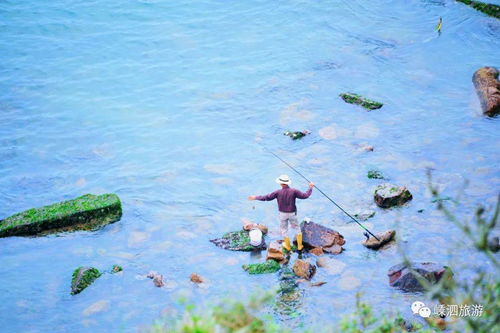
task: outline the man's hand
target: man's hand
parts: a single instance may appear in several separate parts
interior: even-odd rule
[[[256,200],[256,196],[250,196],[249,195],[248,200]]]
[[[314,183],[310,182],[312,183],[309,183],[309,188],[313,189],[312,188],[314,187]]]

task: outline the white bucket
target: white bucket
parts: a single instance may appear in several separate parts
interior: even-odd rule
[[[261,245],[262,241],[262,234],[261,230],[257,229],[253,229],[249,232],[250,240],[250,244],[253,246],[257,246]]]

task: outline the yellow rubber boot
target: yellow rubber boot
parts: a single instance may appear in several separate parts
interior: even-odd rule
[[[289,252],[291,251],[291,249],[290,240],[288,236],[287,237],[286,236],[282,245],[283,248]]]
[[[298,233],[296,236],[297,242],[297,250],[300,251],[304,248],[303,246],[302,239],[302,235],[303,237],[302,233]]]

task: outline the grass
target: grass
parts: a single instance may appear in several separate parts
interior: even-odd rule
[[[250,274],[262,274],[273,273],[277,272],[280,268],[281,267],[279,263],[277,261],[270,259],[263,263],[257,263],[253,264],[243,265],[242,268]]]

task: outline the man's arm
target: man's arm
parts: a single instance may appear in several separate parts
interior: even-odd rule
[[[310,182],[308,190],[305,193],[300,191],[296,189],[295,194],[297,198],[301,199],[305,199],[309,198],[312,193],[312,189],[314,186],[314,184]]]
[[[248,199],[249,200],[269,201],[274,200],[277,196],[279,190],[277,191],[275,191],[266,195],[258,196],[249,196]]]

